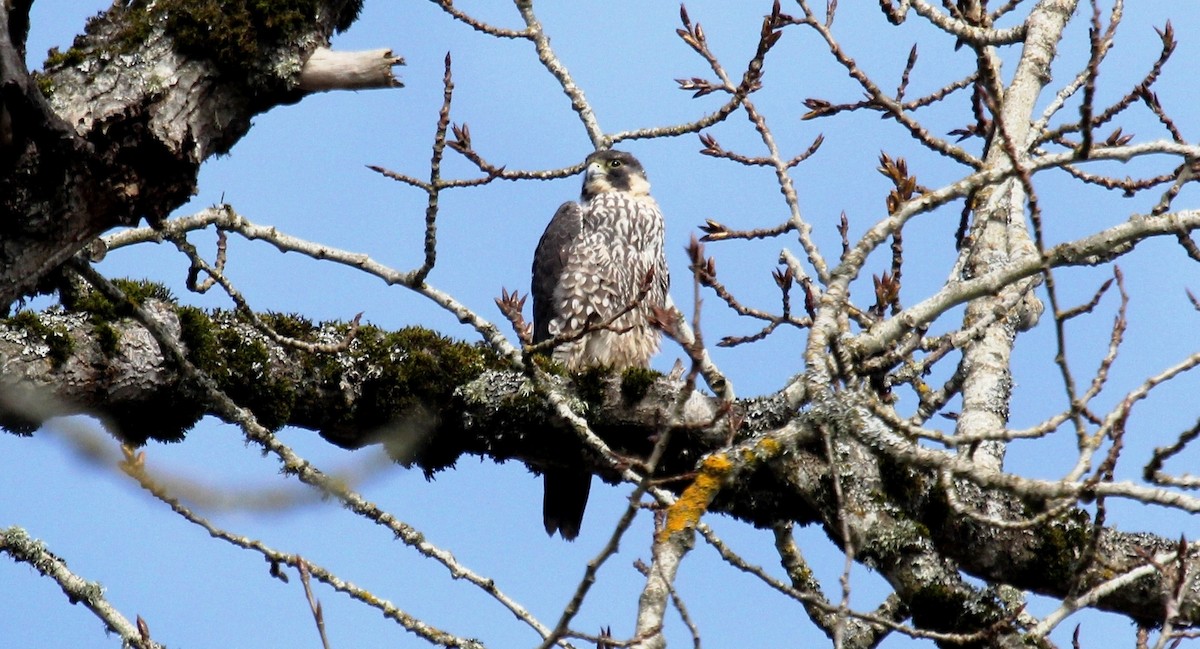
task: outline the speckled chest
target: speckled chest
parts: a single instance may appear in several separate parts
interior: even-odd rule
[[[580,244],[584,247],[605,250],[611,264],[636,266],[644,270],[659,263],[662,253],[664,230],[663,218],[654,199],[648,196],[635,196],[618,192],[607,192],[594,197],[584,206]]]

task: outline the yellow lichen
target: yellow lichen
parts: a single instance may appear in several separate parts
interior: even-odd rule
[[[710,455],[702,462],[698,476],[684,491],[677,501],[668,508],[665,524],[658,534],[657,542],[665,542],[669,536],[695,527],[735,466],[725,454]]]
[[[779,454],[782,449],[781,443],[776,439],[772,437],[763,437],[756,447],[762,452],[761,459],[768,459],[774,457]]]
[[[776,439],[771,437],[764,437],[753,446],[744,448],[741,452],[742,461],[747,465],[767,461],[775,457],[782,451],[783,447],[781,443]]]

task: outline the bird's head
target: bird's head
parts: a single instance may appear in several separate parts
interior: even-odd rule
[[[643,196],[649,194],[650,185],[640,162],[632,155],[624,151],[606,150],[592,153],[585,161],[584,179],[582,197],[584,202],[601,193],[619,191]]]

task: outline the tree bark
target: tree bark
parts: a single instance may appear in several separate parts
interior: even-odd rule
[[[361,0],[312,0],[264,19],[258,3],[169,0],[155,3],[120,3],[91,20],[69,51],[52,54],[43,72],[33,77],[23,62],[25,12],[0,6],[0,120],[4,136],[0,141],[0,308],[33,291],[54,289],[53,271],[104,231],[145,219],[155,224],[194,194],[199,164],[212,155],[228,151],[247,131],[252,117],[277,105],[297,102],[309,91],[301,85],[304,65],[313,51],[328,44],[331,33],[350,24],[358,12]],[[400,59],[379,57],[368,79],[372,88],[384,86],[382,75]]]
[[[1063,599],[1176,547],[1173,540],[1094,527],[1081,509],[1031,527],[1001,530],[953,511],[934,468],[918,468],[892,457],[861,430],[887,426],[861,413],[861,396],[851,389],[796,414],[781,395],[739,400],[733,406],[741,421],[733,444],[754,445],[765,435],[793,431],[780,439],[787,449],[725,484],[709,508],[763,528],[779,521],[820,524],[837,544],[854,548],[856,558],[881,571],[903,599],[921,628],[964,633],[1002,623],[1011,612],[995,594],[966,584],[956,571]],[[582,463],[611,483],[620,478],[607,463],[590,456],[576,437],[563,429],[528,378],[508,368],[482,345],[459,342],[416,327],[393,332],[363,326],[341,352],[321,353],[284,346],[267,338],[244,318],[228,312],[208,313],[147,297],[143,305],[186,347],[189,361],[217,380],[222,390],[272,428],[290,425],[314,430],[330,442],[349,448],[382,443],[397,461],[431,474],[452,466],[464,454],[522,462],[535,471],[565,462]],[[115,434],[133,443],[184,438],[193,423],[212,409],[164,358],[150,334],[107,302],[84,295],[70,304],[74,311],[22,314],[0,322],[0,419],[8,429],[30,434],[47,417],[80,413],[97,414]],[[665,378],[640,386],[615,376],[591,375],[550,386],[578,395],[593,430],[617,451],[634,458],[648,455],[656,435],[670,428],[671,441],[657,475],[689,476],[700,459],[725,447],[730,434],[722,400],[695,392],[685,395],[684,408],[675,408],[684,384]],[[1162,593],[1171,585],[1157,572],[1117,590],[1097,605],[1151,625],[1162,618]],[[957,498],[966,507],[1019,519],[1027,515],[1031,504],[997,487],[980,487],[960,479]],[[268,324],[308,343],[343,340],[352,325],[312,325],[300,319],[280,316]],[[1200,622],[1200,585],[1195,584],[1183,600],[1180,622]],[[837,462],[831,465],[820,431],[831,426]],[[837,471],[843,487],[841,507],[831,491],[830,471]],[[975,614],[946,618],[949,603]],[[1103,562],[1081,560],[1091,543]],[[667,486],[679,492],[691,481],[674,480]],[[153,285],[139,285],[143,294],[154,295]]]

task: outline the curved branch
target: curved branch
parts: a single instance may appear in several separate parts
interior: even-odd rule
[[[527,26],[528,38],[534,43],[537,55],[542,64],[556,79],[571,102],[571,106],[581,120],[591,142],[597,150],[607,148],[611,143],[606,137],[590,104],[587,100],[582,89],[575,83],[567,68],[563,65],[551,47],[550,40],[533,10],[531,0],[513,0]]]

